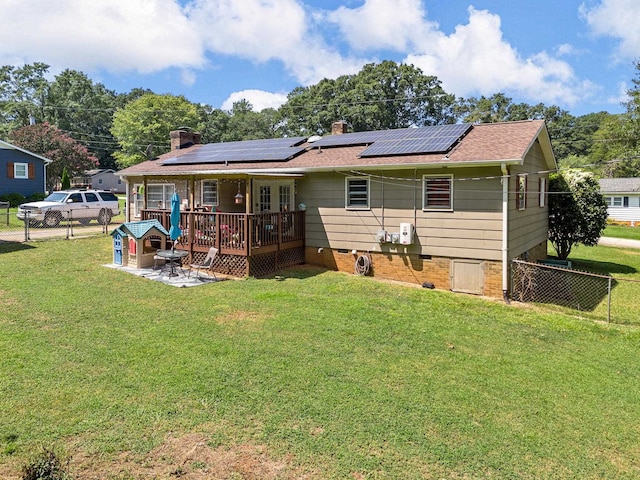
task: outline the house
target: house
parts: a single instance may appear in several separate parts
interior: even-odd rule
[[[73,188],[79,188],[103,190],[108,190],[117,193],[124,193],[124,185],[120,177],[116,175],[115,171],[111,169],[92,169],[84,172],[80,175],[75,176],[72,180],[71,184]]]
[[[609,218],[618,222],[621,222],[635,226],[640,220],[640,178],[607,178],[599,180],[600,190],[605,199],[607,206]]]
[[[0,195],[16,193],[28,198],[35,193],[44,193],[46,190],[46,168],[52,161],[41,156],[6,142],[0,140]]]
[[[191,132],[171,132],[171,152],[118,172],[127,183],[127,218],[157,219],[167,227],[169,199],[175,190],[183,200],[181,225],[185,233],[184,246],[195,258],[204,256],[209,246],[220,248],[214,270],[237,275],[263,276],[283,267],[304,262],[342,271],[365,273],[376,277],[418,283],[430,282],[437,288],[501,297],[509,293],[511,259],[523,257],[532,261],[546,258],[548,218],[547,193],[548,173],[557,168],[544,120],[474,125],[447,125],[369,132],[347,133],[345,123],[335,122],[332,134],[324,137],[271,139],[201,145],[195,142]]]

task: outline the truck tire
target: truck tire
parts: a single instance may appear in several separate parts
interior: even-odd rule
[[[60,212],[47,212],[44,218],[43,225],[50,228],[54,228],[58,226],[59,225],[61,220],[61,216]]]
[[[101,209],[98,215],[98,223],[101,225],[106,225],[110,223],[112,216],[112,212],[108,209]]]

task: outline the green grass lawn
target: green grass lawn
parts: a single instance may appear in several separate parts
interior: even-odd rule
[[[621,225],[608,225],[603,233],[603,236],[619,238],[631,239],[636,240],[640,240],[640,227],[633,227]]]
[[[178,289],[101,266],[111,262],[111,238],[97,238],[0,246],[0,466],[20,466],[37,445],[61,445],[72,455],[80,450],[97,461],[118,461],[122,452],[142,456],[172,433],[204,433],[212,447],[263,446],[271,457],[312,478],[381,478],[416,479],[467,478],[571,479],[634,478],[639,477],[640,384],[637,365],[640,354],[640,332],[637,327],[607,325],[535,308],[510,306],[473,297],[379,282],[369,278],[305,268],[285,271],[283,280],[251,279]],[[114,468],[113,480],[138,478]],[[293,478],[285,468],[277,478]]]
[[[605,276],[610,276],[616,279],[612,284],[611,306],[605,297],[593,311],[580,312],[580,315],[596,320],[606,320],[611,312],[611,321],[620,324],[627,324],[640,326],[640,314],[637,309],[638,301],[640,297],[640,250],[632,248],[618,248],[603,246],[589,247],[582,245],[578,245],[573,248],[569,258],[571,260],[573,269]],[[553,246],[549,243],[549,255],[556,255]],[[605,280],[601,282],[603,289]],[[589,294],[588,287],[585,294]]]

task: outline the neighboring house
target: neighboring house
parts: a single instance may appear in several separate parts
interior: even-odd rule
[[[640,178],[606,178],[600,180],[600,190],[605,199],[607,206],[609,218],[616,221],[623,222],[634,225],[640,222]]]
[[[15,193],[28,197],[36,193],[44,193],[46,190],[46,166],[51,163],[51,160],[6,142],[0,140],[0,195]]]
[[[548,221],[547,190],[549,172],[557,168],[544,120],[472,125],[450,125],[346,134],[346,125],[336,121],[331,136],[248,141],[195,145],[190,132],[172,132],[172,151],[156,159],[147,161],[118,172],[127,183],[127,218],[158,218],[167,226],[169,201],[174,191],[181,195],[185,246],[195,256],[203,256],[210,245],[220,249],[214,269],[239,274],[260,276],[293,263],[308,263],[348,272],[364,272],[377,277],[421,284],[431,282],[436,288],[502,297],[510,288],[510,263],[513,258],[526,258],[532,261],[546,258]]]
[[[86,171],[79,175],[73,178],[71,183],[73,188],[80,188],[104,190],[108,190],[117,193],[124,193],[124,186],[120,177],[116,175],[115,171],[111,169],[92,169]]]

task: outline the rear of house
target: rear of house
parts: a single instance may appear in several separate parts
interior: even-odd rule
[[[544,122],[516,122],[501,124],[474,125],[446,155],[401,156],[387,157],[381,165],[358,165],[338,171],[308,173],[296,184],[300,201],[306,204],[306,262],[348,272],[354,271],[358,259],[362,254],[368,257],[372,276],[421,284],[426,282],[442,289],[500,297],[509,288],[508,267],[511,259],[523,257],[533,261],[546,258],[547,250],[548,211],[546,190],[549,171],[556,168]],[[335,165],[346,152],[323,147],[320,162]],[[410,242],[404,244],[400,231],[409,224]],[[364,146],[351,154],[354,158],[361,154]]]
[[[509,290],[509,265],[512,258],[546,259],[548,208],[546,198],[548,172],[557,168],[544,121],[528,121],[495,124],[439,126],[394,131],[347,133],[344,124],[335,124],[334,135],[318,139],[279,139],[258,144],[251,150],[246,142],[223,146],[190,144],[184,149],[178,148],[160,158],[120,171],[128,183],[129,213],[135,215],[156,205],[163,208],[174,189],[180,191],[185,212],[205,207],[221,212],[243,212],[246,216],[271,212],[304,214],[304,256],[300,261],[352,273],[364,265],[370,276],[422,284],[428,282],[437,288],[500,297]],[[240,151],[245,144],[246,157],[228,154],[233,149]],[[286,226],[273,224],[274,233],[283,231]]]

